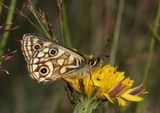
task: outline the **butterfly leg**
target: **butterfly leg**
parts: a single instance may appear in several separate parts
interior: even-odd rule
[[[73,91],[74,93],[73,88],[68,84],[70,83],[65,83],[64,87],[65,89],[66,94],[72,106],[72,108],[75,106],[76,102],[74,100]]]

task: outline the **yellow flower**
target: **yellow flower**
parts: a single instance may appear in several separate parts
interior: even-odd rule
[[[108,100],[112,103],[114,103],[117,101],[120,106],[126,106],[129,100],[130,101],[141,101],[144,99],[138,95],[146,92],[146,90],[144,86],[142,85],[140,85],[134,88],[130,88],[133,86],[134,81],[129,78],[130,77],[125,78],[124,74],[126,73],[117,71],[117,69],[109,65],[104,65],[106,66],[98,66],[94,68],[96,69],[92,69],[90,74],[88,74],[82,78],[78,76],[64,78],[69,84],[79,92],[82,93],[86,94],[88,96],[95,94],[98,99],[104,99]]]

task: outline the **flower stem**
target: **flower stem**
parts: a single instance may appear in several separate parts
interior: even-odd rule
[[[11,1],[8,13],[6,21],[6,25],[5,29],[10,29],[12,22],[15,8],[16,4],[16,0],[11,0]],[[2,55],[3,55],[4,51],[7,41],[8,37],[9,37],[10,31],[8,31],[4,32],[4,33],[1,38],[2,38],[0,44],[0,59]],[[1,64],[1,60],[0,62]]]
[[[119,0],[119,4],[117,17],[116,22],[114,34],[113,38],[113,42],[111,50],[110,64],[114,65],[115,63],[115,58],[117,50],[117,46],[119,37],[120,26],[121,24],[121,20],[123,12],[124,4],[124,0]]]
[[[80,99],[76,106],[75,107],[73,113],[91,113],[96,109],[99,104],[99,101],[95,100],[95,98],[93,97],[89,97],[84,96],[80,97]]]

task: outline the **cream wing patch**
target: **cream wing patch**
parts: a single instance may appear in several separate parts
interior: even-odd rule
[[[39,37],[32,34],[25,34],[23,37],[22,41],[21,39],[21,47],[22,51],[27,63],[29,72],[31,73],[31,77],[32,77],[40,81],[57,80],[56,79],[65,77],[69,75],[71,76],[71,74],[81,68],[85,63],[85,59],[79,54],[56,43],[45,39],[39,38]]]

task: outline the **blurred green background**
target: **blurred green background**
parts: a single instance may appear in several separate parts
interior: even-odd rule
[[[138,105],[133,102],[126,108],[121,108],[116,105],[110,104],[108,105],[105,103],[100,106],[96,112],[99,113],[120,113],[124,112],[129,113],[139,113],[138,109],[141,109],[141,113],[160,113],[160,88],[159,90],[160,82],[160,44],[159,29],[160,21],[156,19],[160,13],[157,14],[160,0],[124,0],[124,5],[120,29],[118,37],[119,37],[115,61],[115,66],[118,66],[118,70],[125,71],[126,75],[135,80],[136,86],[144,81],[149,93],[144,96],[145,100]],[[0,48],[4,52],[4,56],[8,50],[12,51],[17,50],[17,52],[13,54],[13,58],[4,61],[1,56],[0,87],[0,113],[72,113],[72,106],[64,90],[64,81],[59,80],[49,84],[45,84],[39,83],[31,78],[28,73],[25,61],[20,48],[20,39],[21,41],[23,34],[28,33],[44,34],[40,32],[23,17],[18,13],[14,13],[12,22],[12,26],[18,26],[18,29],[6,30],[2,29],[6,24],[6,20],[8,13],[8,9],[0,5],[0,40],[2,43],[4,33],[8,32],[10,33],[4,48]],[[119,11],[118,7],[121,0],[64,0],[64,10],[66,13],[64,20],[67,32],[63,35],[71,39],[71,43],[70,47],[75,48],[80,52],[84,54],[92,54],[96,56],[105,55],[110,55],[113,39],[115,32],[116,19]],[[59,41],[62,42],[62,34],[60,24],[59,13],[57,4],[57,0],[34,0],[34,6],[38,9],[40,9],[48,16],[49,20],[53,27],[53,31]],[[34,22],[33,16],[24,5],[27,2],[22,0],[17,0],[16,4],[16,8],[23,12],[29,18]],[[12,0],[0,0],[0,2],[10,7]],[[8,76],[5,72],[5,69],[10,73]],[[110,57],[105,59],[108,64]],[[147,75],[145,81],[143,75]]]

